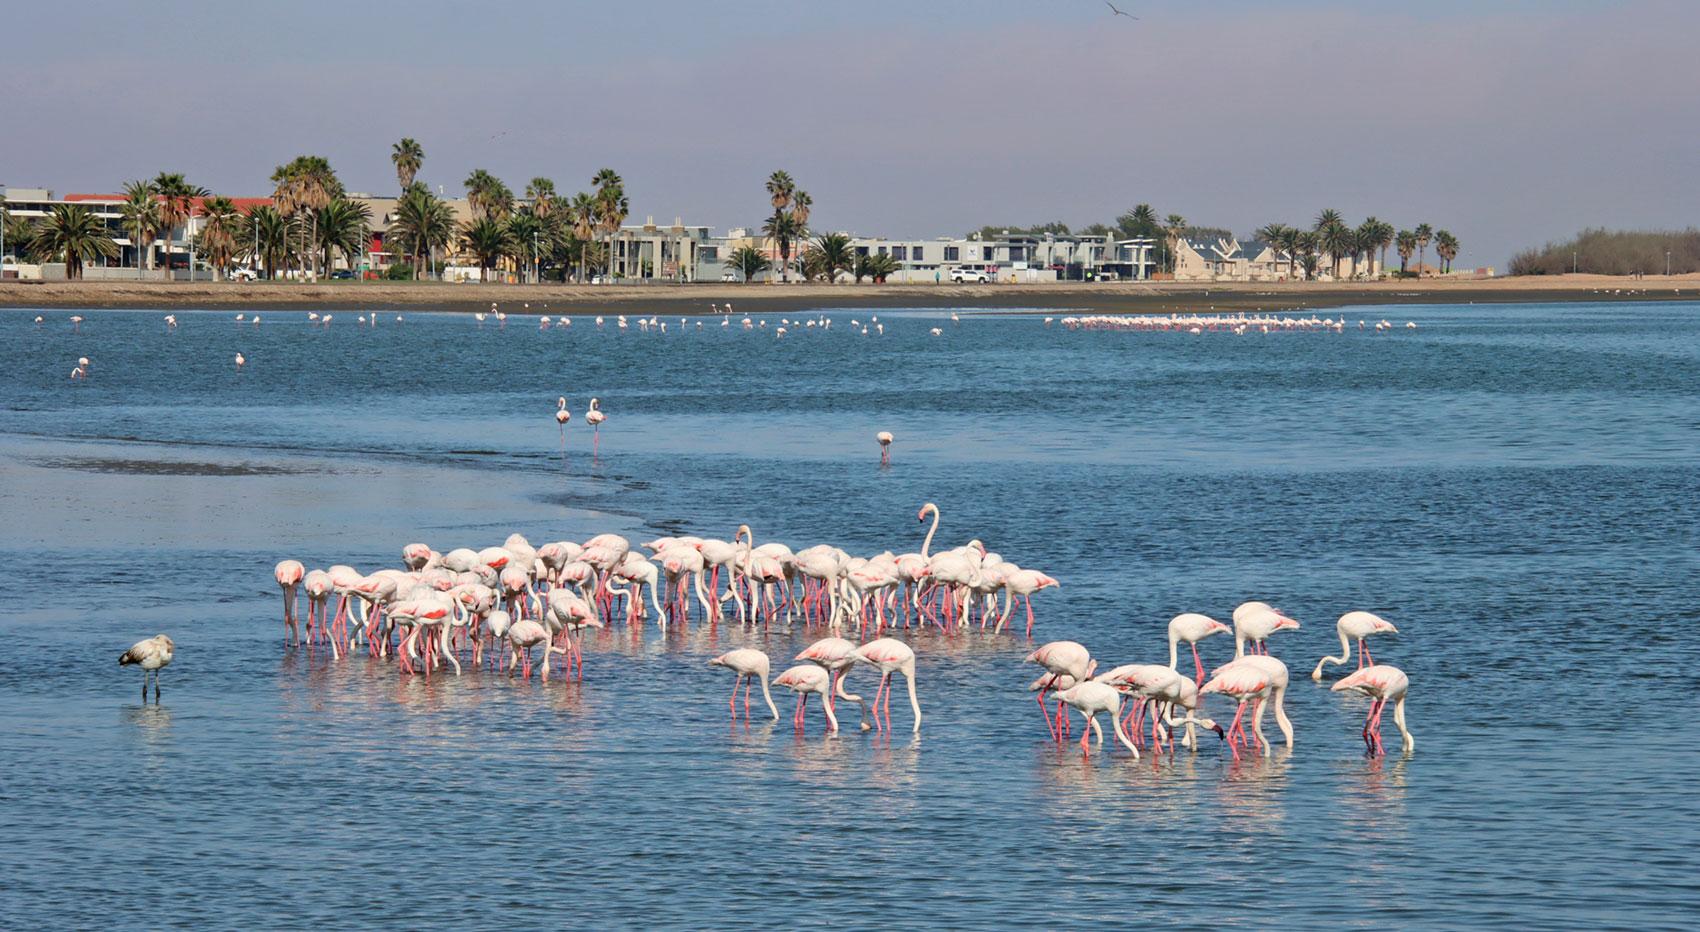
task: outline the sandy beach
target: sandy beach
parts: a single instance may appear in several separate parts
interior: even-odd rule
[[[0,308],[320,309],[349,310],[471,311],[498,302],[510,313],[608,310],[620,313],[707,313],[711,303],[731,302],[741,312],[776,313],[835,307],[960,307],[1121,312],[1324,309],[1352,305],[1442,303],[1451,304],[1601,301],[1693,300],[1700,292],[1700,274],[1635,278],[1589,275],[1492,279],[1335,283],[1067,283],[1020,285],[848,285],[786,284],[611,285],[607,286],[352,282],[296,283],[0,282]]]

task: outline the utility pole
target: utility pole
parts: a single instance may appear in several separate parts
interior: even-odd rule
[[[1668,278],[1671,274],[1671,250],[1666,250],[1666,275]]]
[[[1577,257],[1578,255],[1577,251],[1573,250],[1573,274],[1576,274],[1578,270],[1578,262]]]

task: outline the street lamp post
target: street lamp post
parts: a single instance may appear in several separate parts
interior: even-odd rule
[[[534,262],[533,279],[533,284],[540,283],[540,269],[538,253],[538,232],[534,230],[533,237],[533,258]]]

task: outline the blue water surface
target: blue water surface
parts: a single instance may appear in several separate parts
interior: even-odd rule
[[[665,318],[667,333],[574,316],[570,327],[419,313],[310,326],[304,313],[261,311],[257,326],[221,313],[120,312],[0,312],[0,759],[0,927],[20,928],[180,925],[255,928],[370,925],[1004,927],[1008,925],[1690,927],[1699,919],[1695,606],[1700,603],[1700,306],[1581,305],[1348,309],[1346,333],[1075,333],[1035,315],[843,310],[732,321]],[[729,676],[704,661],[735,645],[763,647],[781,668],[821,631],[692,623],[687,630],[618,626],[588,639],[584,681],[400,675],[390,663],[284,648],[273,563],[397,565],[403,543],[485,547],[521,531],[533,541],[683,533],[837,545],[859,554],[919,549],[921,502],[941,506],[938,548],[972,540],[1062,581],[1036,597],[1036,635],[912,631],[925,721],[917,738],[899,698],[892,736],[728,719]],[[1183,610],[1222,617],[1253,597],[1273,602],[1304,625],[1271,643],[1292,668],[1295,748],[1237,761],[1219,743],[1157,759],[1053,745],[1026,688],[1033,642],[1075,638],[1109,664],[1166,661],[1165,623]],[[1400,627],[1374,653],[1410,673],[1414,754],[1366,759],[1358,733],[1367,703],[1307,678],[1345,610],[1375,610]],[[156,706],[113,661],[134,640],[164,631],[179,645]],[[582,414],[592,395],[609,415],[595,448]],[[895,432],[893,467],[880,469],[874,432]],[[575,414],[563,442],[552,415],[560,394]],[[1231,643],[1204,642],[1208,665],[1229,659]]]

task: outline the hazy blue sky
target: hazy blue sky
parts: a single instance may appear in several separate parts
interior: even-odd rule
[[[984,223],[1107,220],[1137,201],[1242,232],[1270,220],[1307,223],[1321,207],[1452,229],[1465,244],[1459,264],[1501,264],[1514,250],[1588,226],[1688,226],[1700,208],[1700,3],[1675,0],[1461,2],[1116,0],[1141,20],[1112,17],[1100,0],[859,0],[854,3],[622,0],[586,4],[528,0],[273,3],[102,0],[10,6],[0,17],[0,183],[73,191],[116,190],[124,180],[172,169],[226,194],[265,194],[272,167],[299,153],[325,154],[353,191],[393,191],[389,145],[404,134],[419,138],[428,154],[421,178],[455,191],[472,167],[492,170],[516,190],[541,173],[570,193],[607,165],[625,175],[634,216],[734,227],[760,221],[765,174],[783,166],[814,196],[816,227],[895,235],[959,233]]]

